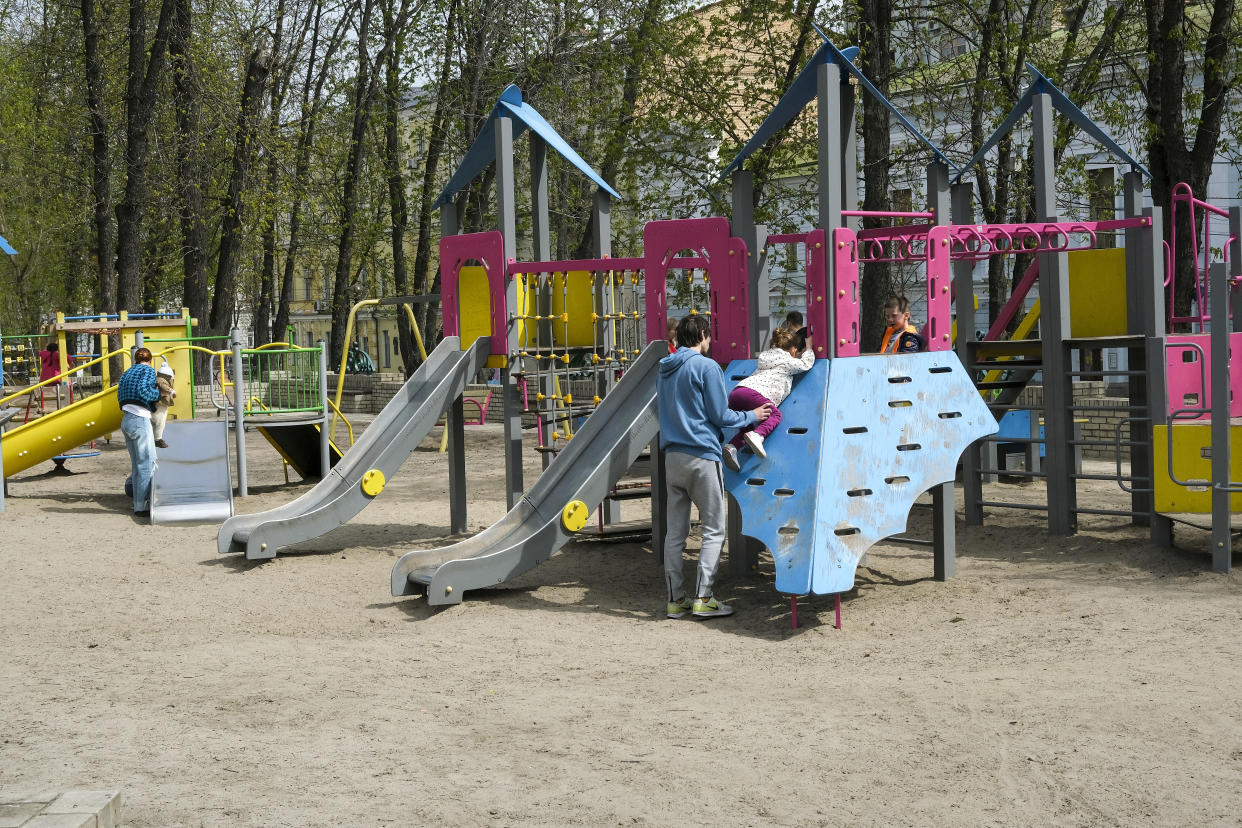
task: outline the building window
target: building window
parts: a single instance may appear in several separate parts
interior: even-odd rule
[[[383,331],[383,364],[386,369],[391,367],[391,341],[389,332],[386,330]]]
[[[314,336],[312,331],[309,330],[305,332],[305,346],[308,348],[314,347]]]

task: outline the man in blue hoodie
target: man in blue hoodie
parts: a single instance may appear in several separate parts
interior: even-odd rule
[[[666,486],[668,500],[664,556],[668,594],[667,616],[671,618],[727,616],[733,608],[715,599],[713,587],[725,534],[725,507],[721,460],[721,428],[742,428],[765,420],[771,411],[768,404],[747,412],[730,411],[722,369],[707,355],[711,343],[707,317],[692,314],[682,319],[676,330],[677,350],[660,361],[657,389],[661,446],[665,452]],[[698,575],[693,600],[686,595],[684,584],[684,550],[690,526],[690,503],[698,508],[702,533]]]

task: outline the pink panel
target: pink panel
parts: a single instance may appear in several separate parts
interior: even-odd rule
[[[835,292],[830,295],[834,316],[836,340],[829,344],[829,357],[843,357],[858,356],[860,352],[858,283],[859,279],[858,240],[852,229],[844,227],[834,230],[832,250],[834,265],[833,271]],[[827,285],[824,290],[808,297],[808,304],[816,308],[823,300]],[[816,357],[824,356],[821,343],[816,342]],[[808,291],[810,286],[809,267],[808,268]],[[812,246],[809,242],[809,253]]]
[[[745,245],[730,238],[728,221],[720,217],[649,222],[644,228],[645,281],[647,301],[647,336],[649,341],[664,338],[667,312],[667,274],[670,267],[687,265],[674,261],[678,254],[688,250],[691,256],[700,259],[708,274],[713,315],[713,358],[725,364],[730,360],[749,357],[748,283]]]
[[[1169,413],[1182,408],[1208,408],[1211,404],[1211,372],[1213,355],[1210,349],[1210,334],[1184,334],[1167,336],[1166,361],[1167,393]],[[1242,332],[1229,334],[1230,350],[1230,391],[1242,387],[1242,358],[1232,358],[1233,354],[1242,357]],[[1230,417],[1242,417],[1242,395],[1234,393],[1229,403]],[[1197,345],[1198,349],[1191,347],[1173,347],[1177,344]],[[1189,419],[1208,419],[1209,415],[1205,414],[1197,418],[1185,417]]]
[[[952,350],[951,316],[952,303],[949,228],[945,226],[934,226],[929,232],[926,246],[927,264],[927,322],[925,330],[929,352]]]
[[[508,277],[504,258],[503,237],[499,230],[478,233],[446,236],[441,238],[440,247],[443,332],[445,336],[456,336],[459,332],[459,270],[470,260],[476,260],[486,269],[491,297],[491,355],[507,356],[508,323],[506,283]]]

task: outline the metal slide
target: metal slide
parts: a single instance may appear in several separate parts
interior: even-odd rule
[[[589,509],[596,507],[657,435],[656,380],[659,360],[668,354],[664,341],[650,344],[531,488],[501,520],[474,537],[446,547],[408,552],[397,561],[391,576],[392,595],[397,596],[426,592],[429,605],[459,604],[466,590],[493,587],[529,570],[552,555],[574,535],[563,519],[568,505],[580,500]]]
[[[167,423],[164,435],[168,446],[159,450],[151,490],[151,518],[153,524],[188,522],[217,524],[233,515],[232,480],[229,458],[229,442],[230,422],[223,420],[200,421],[174,420]]]
[[[114,385],[100,392],[6,432],[3,443],[3,475],[11,476],[95,439],[100,439],[119,429],[122,417],[117,401],[117,391]]]
[[[478,371],[485,366],[491,339],[480,336],[467,351],[461,351],[459,337],[446,337],[333,468],[316,486],[292,502],[265,512],[234,516],[222,525],[218,535],[219,553],[245,552],[247,559],[273,558],[279,548],[321,536],[351,519],[374,498],[364,490],[364,476],[374,485],[366,486],[377,493],[384,481],[392,477]]]

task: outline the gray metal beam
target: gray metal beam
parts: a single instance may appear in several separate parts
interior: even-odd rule
[[[518,386],[518,375],[521,370],[520,360],[515,356],[518,350],[517,329],[511,318],[519,306],[516,281],[507,277],[507,261],[516,257],[516,209],[514,183],[512,118],[500,117],[495,121],[496,197],[498,228],[503,237],[505,261],[491,264],[504,274],[508,307],[510,316],[507,326],[507,346],[508,358],[502,374],[502,392],[504,432],[503,444],[506,473],[506,501],[508,508],[513,508],[523,495],[523,467],[521,421],[522,417],[522,404]]]
[[[968,260],[959,260],[952,263],[956,301],[957,338],[956,351],[963,365],[969,365],[970,357],[969,344],[973,341],[976,324],[974,301],[974,263]],[[964,522],[968,525],[982,525],[983,521],[981,464],[983,448],[979,442],[968,447],[962,456],[961,463],[964,501]],[[950,186],[950,217],[953,224],[973,224],[973,184],[963,182]],[[995,464],[990,464],[988,468],[996,468]]]
[[[611,235],[611,194],[598,187],[593,199],[593,253],[595,258],[601,259],[612,256]],[[600,506],[602,519],[605,525],[611,525],[622,521],[621,504],[616,501],[605,499]],[[597,384],[597,395],[605,398],[615,384],[614,371],[606,370],[596,374]],[[592,276],[596,290],[596,303],[595,312],[603,316],[609,312],[607,308],[600,308],[604,295],[611,293],[606,288],[600,276],[598,272]],[[612,325],[604,324],[603,329],[606,333],[606,337],[611,338]],[[610,343],[604,341],[603,346],[607,352],[610,348]]]
[[[1144,270],[1142,253],[1144,230],[1140,228],[1128,228],[1124,231],[1127,314],[1127,333],[1138,333],[1150,338],[1158,333],[1149,329],[1149,303],[1148,282],[1156,276]],[[1152,442],[1155,412],[1149,412],[1147,420],[1130,422],[1130,465],[1132,477],[1149,481],[1133,485],[1131,509],[1135,514],[1131,521],[1136,525],[1150,526],[1154,507],[1153,489],[1154,473]],[[1145,346],[1127,349],[1127,367],[1136,372],[1129,377],[1128,400],[1132,412],[1147,408],[1149,378],[1144,371],[1147,362],[1147,350]],[[1142,172],[1133,171],[1123,175],[1123,215],[1128,218],[1141,217],[1144,195]]]
[[[1040,330],[1042,343],[1042,367],[1044,395],[1045,462],[1047,489],[1049,531],[1054,534],[1070,534],[1076,531],[1076,496],[1070,441],[1072,437],[1072,385],[1066,340],[1070,334],[1070,315],[1067,255],[1063,252],[1039,253]],[[1055,126],[1051,96],[1045,93],[1034,96],[1032,104],[1033,125],[1034,185],[1037,221],[1057,221],[1057,209],[1053,139]]]
[[[934,579],[941,581],[956,576],[956,537],[954,483],[950,482],[937,485],[931,489],[932,501]],[[935,217],[935,224],[948,225],[951,219],[949,173],[947,165],[939,161],[934,161],[927,166],[927,192]],[[962,301],[973,308],[972,299],[973,291],[969,286],[965,294],[958,293],[959,307]],[[959,321],[958,331],[960,337],[964,335],[964,330]],[[961,275],[955,273],[955,280]],[[971,453],[969,447],[965,454]]]
[[[817,66],[817,88],[818,166],[817,176],[819,211],[819,226],[827,235],[827,244],[832,245],[834,231],[842,225],[842,173],[841,102],[841,69],[834,63],[824,63]],[[835,356],[837,339],[834,314],[827,313],[827,329],[823,335],[830,346],[828,353]],[[828,290],[830,297],[835,292],[834,257],[828,255]]]
[[[1212,539],[1213,571],[1227,574],[1231,568],[1232,553],[1230,456],[1230,359],[1229,335],[1231,326],[1229,322],[1229,274],[1220,271],[1209,283],[1209,298],[1211,321],[1211,427],[1212,505]],[[1229,209],[1229,223],[1232,240],[1230,254],[1239,253],[1239,235],[1242,231],[1242,207],[1234,206]],[[1230,263],[1236,270],[1238,262],[1231,259]]]

